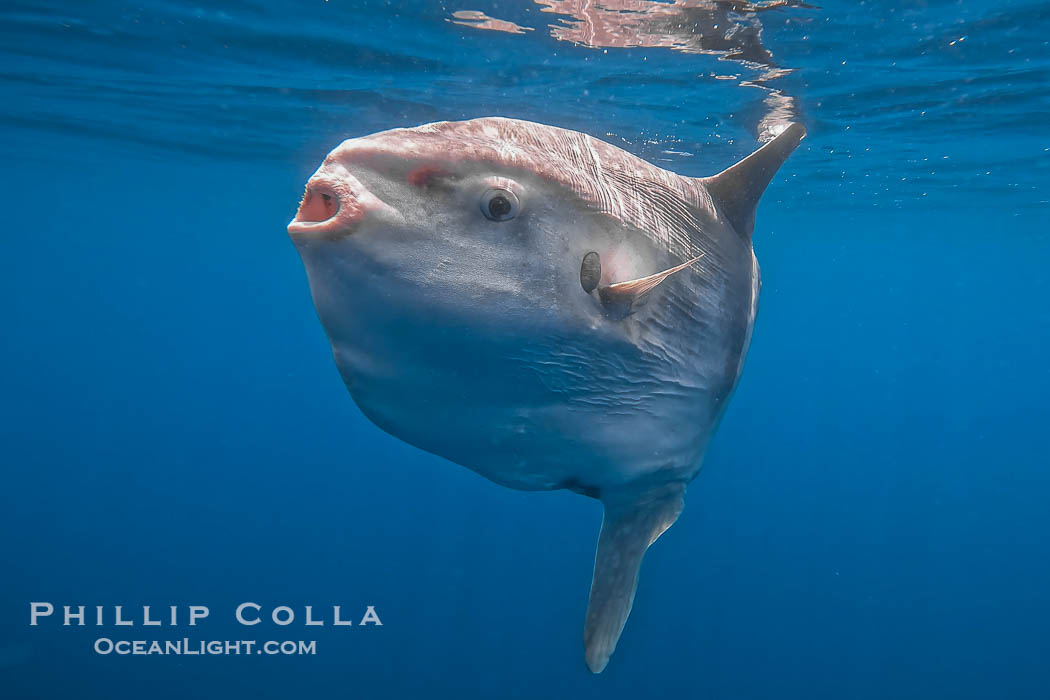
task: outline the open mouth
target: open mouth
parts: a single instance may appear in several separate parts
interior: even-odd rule
[[[333,189],[320,183],[311,183],[307,186],[295,217],[288,227],[289,233],[305,232],[322,230],[331,226],[337,218],[341,209],[340,198]]]
[[[308,182],[297,212],[287,228],[289,234],[307,237],[336,238],[354,234],[370,219],[379,218],[389,221],[401,220],[400,214],[373,194],[351,173],[340,164],[325,164]]]
[[[309,223],[320,222],[330,219],[339,212],[339,201],[330,193],[307,189],[296,216],[297,221]]]

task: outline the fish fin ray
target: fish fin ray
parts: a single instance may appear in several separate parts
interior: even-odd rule
[[[686,262],[666,270],[645,277],[604,286],[599,288],[599,297],[607,307],[626,309],[628,313],[632,304],[672,275],[691,266],[703,258],[704,253]]]
[[[642,560],[648,547],[675,522],[683,507],[685,483],[677,482],[623,499],[603,490],[604,517],[598,542],[584,634],[586,663],[592,672],[599,673],[604,669],[615,648],[632,608]]]

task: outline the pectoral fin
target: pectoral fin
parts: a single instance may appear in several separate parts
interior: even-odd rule
[[[615,648],[633,604],[642,559],[648,547],[675,522],[682,509],[685,490],[685,483],[675,482],[642,493],[622,494],[603,492],[602,496],[605,512],[597,548],[594,572],[584,632],[586,663],[592,672],[599,673],[605,668]]]
[[[674,274],[689,267],[705,256],[701,254],[693,259],[664,271],[641,278],[604,286],[598,288],[599,296],[606,309],[615,314],[625,316],[631,312],[634,303],[669,277]]]

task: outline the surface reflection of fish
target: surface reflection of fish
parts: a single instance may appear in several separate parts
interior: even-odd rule
[[[766,2],[739,2],[716,0],[676,0],[669,2],[646,0],[606,0],[598,4],[587,0],[536,0],[537,4],[544,5],[544,11],[563,15],[560,25],[551,25],[551,35],[558,39],[594,48],[664,48],[690,53],[715,55],[725,60],[739,62],[743,67],[760,71],[757,76],[740,81],[740,85],[765,90],[765,112],[756,126],[757,139],[764,142],[772,138],[784,124],[799,118],[796,99],[774,86],[774,82],[791,71],[776,65],[772,53],[763,45],[760,13],[778,8],[811,7],[800,0],[770,0]]]
[[[729,59],[749,62],[764,67],[774,67],[772,55],[762,44],[761,33],[762,27],[756,13],[780,7],[805,6],[801,3],[784,0],[763,3],[737,2],[722,2],[715,0],[676,0],[672,3],[647,0],[607,0],[599,4],[586,0],[536,0],[537,4],[544,5],[544,11],[567,16],[560,26],[552,26],[552,37],[596,48],[629,47],[659,47],[697,53],[714,53]]]
[[[524,27],[513,22],[490,17],[483,12],[477,11],[468,11],[460,10],[452,13],[451,21],[455,24],[481,29],[516,34],[522,34],[528,31],[533,31],[532,27]]]
[[[305,265],[314,302],[346,386],[365,415],[389,433],[510,487],[528,490],[569,489],[601,500],[605,508],[585,626],[586,661],[595,673],[604,669],[630,612],[644,551],[678,518],[687,484],[697,475],[706,448],[740,374],[756,312],[760,276],[751,243],[755,209],[762,191],[805,133],[799,124],[788,126],[774,141],[721,174],[701,179],[676,175],[585,134],[523,121],[489,118],[392,130],[344,142],[331,153],[310,180],[289,231]]]
[[[534,0],[547,13],[558,15],[558,24],[550,24],[550,35],[556,39],[591,48],[664,48],[689,53],[713,55],[759,73],[745,78],[738,75],[716,76],[738,80],[740,85],[765,91],[764,112],[755,128],[758,141],[769,141],[785,124],[800,119],[796,99],[775,85],[777,80],[792,71],[777,65],[772,54],[763,44],[760,13],[780,8],[812,8],[800,0],[769,0],[765,2],[738,2],[719,0],[676,0],[669,2],[650,0],[608,0],[598,3],[588,0]],[[457,24],[482,29],[521,34],[532,29],[492,18],[478,11],[457,11],[450,20]]]

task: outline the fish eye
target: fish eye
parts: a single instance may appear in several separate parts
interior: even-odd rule
[[[485,217],[493,221],[507,221],[514,218],[519,210],[519,200],[513,192],[502,188],[490,188],[483,195],[480,201],[480,208]]]

